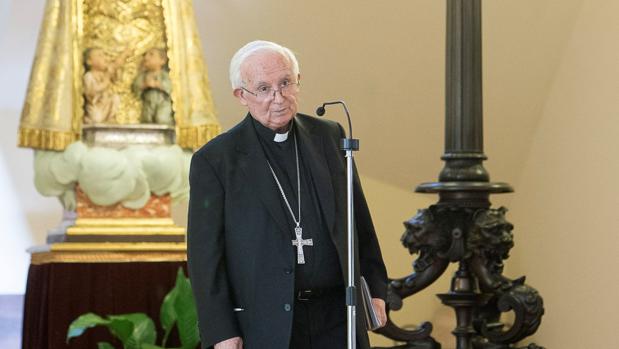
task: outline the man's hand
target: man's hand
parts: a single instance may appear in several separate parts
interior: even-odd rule
[[[385,301],[379,298],[372,298],[372,304],[375,312],[376,312],[378,320],[379,320],[380,326],[379,328],[385,326],[387,319]]]
[[[214,349],[243,349],[243,342],[241,337],[234,337],[218,343],[214,345]]]

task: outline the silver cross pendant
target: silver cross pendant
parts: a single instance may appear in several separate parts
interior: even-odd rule
[[[295,240],[292,240],[292,245],[296,246],[297,248],[297,263],[300,264],[305,264],[305,259],[304,255],[303,246],[313,246],[313,240],[311,239],[303,239],[302,236],[302,227],[298,226],[294,228],[295,232],[296,238]]]

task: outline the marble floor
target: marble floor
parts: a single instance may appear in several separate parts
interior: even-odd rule
[[[22,324],[23,302],[24,298],[23,295],[0,295],[0,348],[5,349],[19,349],[21,346],[21,332]]]

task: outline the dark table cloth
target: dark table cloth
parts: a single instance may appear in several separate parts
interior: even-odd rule
[[[152,318],[158,329],[157,343],[159,346],[163,332],[159,324],[159,316],[160,306],[165,295],[174,287],[178,267],[186,268],[186,262],[172,261],[168,262],[60,263],[31,264],[29,269],[24,309],[22,349],[97,348],[96,342],[108,341],[117,348],[123,347],[105,328],[89,329],[79,337],[73,339],[67,344],[66,337],[69,324],[83,313],[92,312],[102,316],[139,312],[145,313]],[[179,345],[177,336],[174,332],[166,346]]]

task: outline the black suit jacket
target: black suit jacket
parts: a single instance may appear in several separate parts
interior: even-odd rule
[[[294,302],[294,272],[296,256],[291,244],[291,228],[286,222],[286,212],[282,209],[280,194],[277,190],[249,114],[244,120],[227,132],[215,138],[193,155],[190,172],[190,195],[188,229],[188,259],[189,271],[198,309],[199,324],[203,349],[220,341],[237,336],[242,337],[246,349],[287,349],[290,339]],[[314,179],[322,212],[337,250],[345,285],[347,276],[346,226],[346,162],[338,143],[344,134],[341,126],[334,122],[299,114],[295,118],[300,151]],[[354,187],[357,242],[357,268],[367,279],[374,297],[386,298],[387,277],[374,228],[358,177],[355,177]],[[361,348],[368,347],[367,333],[362,318],[358,316],[358,337]]]

